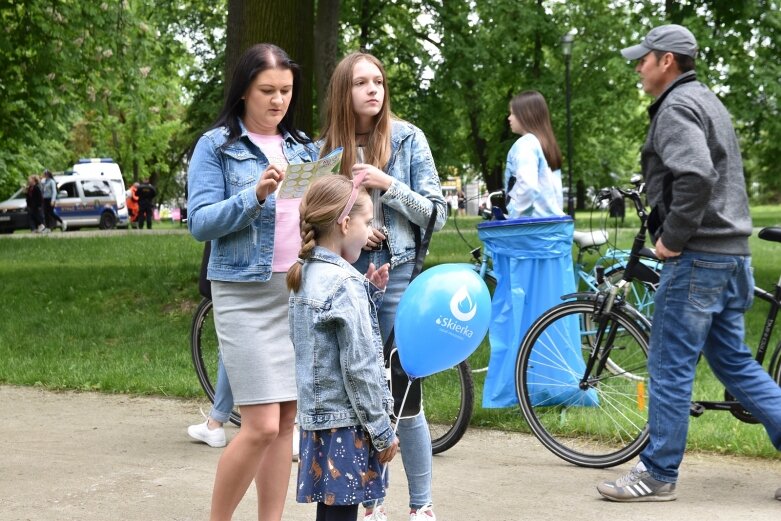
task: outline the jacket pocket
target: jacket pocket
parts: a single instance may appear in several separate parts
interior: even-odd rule
[[[256,157],[248,151],[243,149],[235,149],[229,148],[224,151],[225,157],[226,178],[228,183],[232,186],[240,188],[245,188],[257,182],[259,175],[259,169]]]

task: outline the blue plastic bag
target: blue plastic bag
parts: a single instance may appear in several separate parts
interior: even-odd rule
[[[531,324],[546,310],[561,302],[560,296],[576,291],[571,251],[574,223],[569,216],[544,218],[525,218],[486,222],[478,225],[478,234],[492,258],[497,283],[492,302],[492,315],[489,330],[491,354],[483,392],[483,408],[514,406],[518,404],[515,386],[515,364],[521,341]],[[591,400],[579,390],[576,375],[586,369],[581,352],[566,353],[571,374],[544,367],[534,367],[539,375],[530,374],[529,381],[542,400],[555,396],[558,403],[570,404],[582,402],[586,406]],[[553,388],[548,394],[544,391],[545,371],[558,371],[555,379],[570,378],[573,384],[572,393]],[[573,333],[577,339],[577,324],[573,324]]]

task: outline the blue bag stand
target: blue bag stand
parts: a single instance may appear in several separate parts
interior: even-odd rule
[[[492,314],[489,332],[491,351],[487,374],[484,386],[482,407],[486,408],[509,407],[518,405],[515,386],[515,364],[521,341],[532,323],[546,310],[561,302],[560,296],[576,291],[571,250],[574,224],[570,216],[543,218],[523,218],[500,221],[490,221],[478,224],[478,234],[492,260],[497,283],[492,301]],[[584,364],[581,353],[572,353],[572,367]]]

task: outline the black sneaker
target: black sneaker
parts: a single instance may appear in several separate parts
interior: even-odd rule
[[[640,462],[627,474],[612,482],[603,482],[597,486],[597,490],[605,499],[618,502],[641,502],[664,501],[672,501],[676,499],[675,490],[676,484],[657,480],[648,473],[643,463]]]

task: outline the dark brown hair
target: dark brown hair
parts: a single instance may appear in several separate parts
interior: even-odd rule
[[[549,167],[553,170],[561,169],[562,162],[562,156],[553,131],[547,103],[541,93],[533,90],[529,90],[516,95],[510,102],[510,110],[520,124],[524,132],[533,134],[539,141]]]

